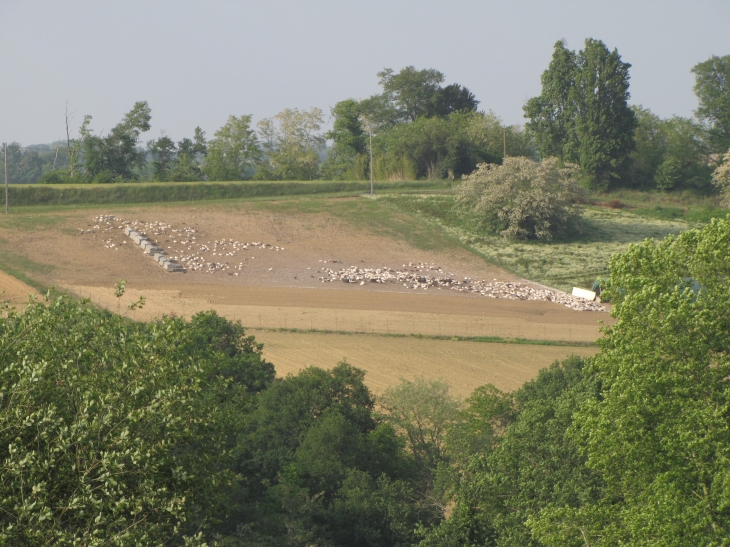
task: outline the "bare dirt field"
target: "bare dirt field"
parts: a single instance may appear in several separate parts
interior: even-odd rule
[[[421,376],[427,379],[443,379],[450,385],[453,393],[465,398],[478,386],[489,383],[505,391],[513,391],[536,376],[538,371],[557,359],[561,360],[572,354],[587,356],[595,354],[598,348],[555,346],[542,346],[438,340],[361,335],[346,335],[310,333],[288,333],[265,331],[253,331],[256,339],[264,343],[264,358],[275,364],[278,376],[296,373],[303,368],[310,366],[329,368],[344,360],[366,372],[366,384],[376,393],[381,393],[388,387],[396,384],[403,378],[411,380]]]
[[[460,247],[448,248],[433,241],[430,248],[418,248],[377,228],[365,229],[348,221],[340,202],[334,215],[323,206],[313,210],[265,210],[260,203],[237,202],[196,205],[170,205],[76,210],[34,214],[12,218],[0,224],[2,244],[39,266],[33,276],[46,284],[108,286],[123,278],[140,288],[164,288],[187,284],[219,285],[233,287],[252,286],[301,287],[331,288],[318,280],[317,270],[326,264],[362,265],[366,267],[399,267],[409,261],[448,265],[457,276],[514,280],[519,279],[487,263]],[[149,229],[145,230],[170,256],[179,257],[195,254],[210,261],[243,267],[221,271],[188,271],[183,274],[166,274],[149,256],[145,256],[118,228],[123,220],[138,221],[142,226],[161,222],[172,226],[165,235],[157,236]],[[279,251],[251,248],[233,252],[231,241],[246,243],[260,242],[284,249]],[[195,244],[183,244],[183,234],[171,230],[195,229]],[[93,220],[100,215],[114,215],[116,219],[111,226]],[[225,247],[221,242],[217,253],[213,245],[226,239]],[[209,250],[201,251],[200,246],[207,246]],[[392,287],[376,287],[381,291]]]
[[[38,291],[12,276],[0,270],[0,304],[7,303],[14,307],[21,307],[27,302],[30,295],[40,297]]]
[[[396,284],[321,283],[322,270],[354,266],[365,268],[400,268],[409,263],[435,264],[459,279],[517,282],[521,279],[489,263],[439,231],[371,200],[321,198],[274,201],[239,201],[49,210],[14,214],[0,220],[0,269],[18,272],[42,286],[55,286],[116,312],[143,295],[148,303],[143,309],[125,312],[138,321],[173,313],[186,317],[209,308],[252,329],[290,328],[372,333],[479,336],[589,342],[598,338],[600,322],[612,323],[608,313],[574,311],[558,304],[544,301],[503,300],[449,290],[409,288]],[[394,379],[422,367],[396,345],[422,343],[379,337],[363,337],[371,344],[380,344],[379,357],[371,362],[387,362],[380,374],[370,365],[370,377]],[[500,355],[514,354],[513,363],[534,354],[530,372],[514,378],[519,384],[558,357],[572,353],[566,347],[509,345]],[[264,334],[271,344],[271,361],[284,371],[294,370],[293,352],[306,340],[311,348],[324,338],[301,338],[293,333]],[[119,229],[126,224],[144,232],[187,270],[168,274]],[[497,361],[485,360],[491,344],[475,344],[472,355],[485,371],[465,374],[461,393],[478,385]],[[334,345],[336,357],[312,349],[305,363],[331,366],[347,354]],[[471,346],[430,340],[422,346],[424,372],[428,367],[429,343],[442,348],[439,355]],[[359,341],[350,358],[363,366],[370,357]],[[113,285],[121,279],[127,280],[127,292],[119,302],[114,296]],[[448,378],[456,386],[458,372]]]
[[[197,312],[212,309],[229,319],[240,320],[244,326],[256,328],[277,328],[395,334],[417,334],[447,336],[493,336],[553,341],[592,342],[599,338],[598,320],[610,320],[609,315],[575,311],[547,302],[496,300],[458,294],[414,294],[368,290],[356,286],[346,289],[301,289],[286,287],[237,287],[206,285],[179,285],[173,289],[151,288],[138,289],[131,283],[118,305],[123,309],[143,295],[147,302],[143,309],[134,312],[133,319],[148,320],[168,313],[189,317]],[[112,310],[118,309],[112,286],[69,285],[68,289],[73,293]]]

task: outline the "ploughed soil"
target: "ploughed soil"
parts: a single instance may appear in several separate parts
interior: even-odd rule
[[[353,267],[401,269],[404,264],[434,264],[458,278],[510,281],[524,281],[458,246],[424,250],[377,230],[372,230],[326,212],[271,212],[248,203],[172,204],[149,206],[116,206],[24,214],[0,226],[0,248],[18,257],[25,274],[41,284],[67,290],[116,311],[121,303],[113,297],[113,285],[121,279],[128,281],[124,302],[144,295],[148,305],[132,314],[139,320],[166,314],[185,315],[212,308],[253,328],[286,328],[460,336],[499,336],[555,340],[594,341],[599,335],[599,321],[613,322],[607,313],[573,311],[553,302],[493,299],[444,289],[413,289],[393,284],[321,283],[319,270]],[[167,273],[118,229],[126,221],[133,222],[172,257],[198,257],[203,270]],[[99,220],[100,215],[111,215],[116,218]],[[218,264],[212,272],[206,265]]]

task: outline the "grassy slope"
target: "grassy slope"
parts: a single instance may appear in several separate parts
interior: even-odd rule
[[[670,234],[675,234],[694,226],[683,217],[676,220],[663,220],[649,210],[636,209],[638,213],[625,209],[616,210],[598,206],[589,206],[585,208],[584,234],[570,240],[552,243],[528,242],[515,242],[478,230],[473,222],[458,216],[453,210],[451,196],[384,196],[379,201],[396,210],[404,211],[454,237],[490,262],[497,264],[525,278],[553,287],[569,291],[572,286],[590,286],[596,279],[607,275],[611,256],[626,250],[629,244],[640,242],[647,238],[661,239]],[[696,210],[713,211],[699,206]],[[717,216],[726,212],[715,210]]]
[[[662,220],[685,220],[691,222],[707,222],[713,217],[723,217],[727,214],[727,210],[720,209],[718,196],[699,195],[691,191],[677,192],[645,192],[633,190],[623,189],[606,194],[600,194],[593,196],[592,203],[599,205],[609,205],[629,208],[632,213],[640,216]]]

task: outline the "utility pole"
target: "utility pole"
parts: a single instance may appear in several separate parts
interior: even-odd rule
[[[370,161],[369,165],[370,175],[370,195],[374,194],[373,160],[372,137],[372,124],[366,115],[360,114],[359,118],[362,123],[367,127],[369,134],[369,151]]]
[[[75,164],[75,160],[72,156],[70,141],[69,123],[68,104],[68,100],[66,103],[65,117],[67,140],[68,161],[69,169],[69,173],[73,179],[74,176]]]
[[[507,156],[506,151],[506,125],[503,129],[503,157],[505,157]]]
[[[370,176],[371,190],[370,194],[372,195],[374,194],[373,171],[373,162],[372,139],[372,128],[373,127],[369,126],[369,132],[370,144],[369,148],[370,156]]]
[[[7,143],[4,143],[4,162],[5,184],[5,213],[9,215],[9,207],[8,202],[9,204],[8,189],[8,182],[7,159]]]
[[[55,166],[57,161],[59,148],[59,146],[57,143],[56,151],[54,159],[53,167],[52,170],[55,171]]]

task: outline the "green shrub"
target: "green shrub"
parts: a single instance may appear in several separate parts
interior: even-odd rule
[[[455,192],[457,205],[477,215],[484,226],[507,237],[518,239],[535,239],[548,241],[566,236],[580,229],[580,210],[573,204],[585,195],[585,191],[573,181],[579,168],[574,165],[559,166],[558,160],[553,158],[537,162],[521,157],[506,157],[502,165],[482,164],[457,187]]]
[[[38,178],[38,184],[61,184],[68,183],[68,174],[64,171],[59,171],[56,170],[45,173]]]

